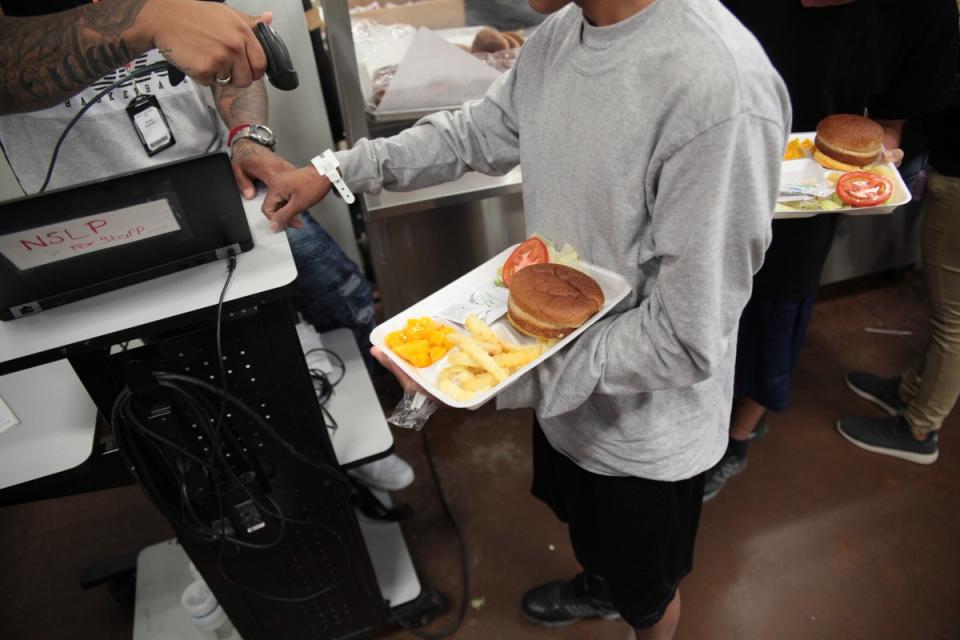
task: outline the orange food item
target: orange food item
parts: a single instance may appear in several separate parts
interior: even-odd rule
[[[784,155],[784,160],[802,159],[810,156],[814,145],[812,140],[808,138],[801,139],[795,138],[788,142]]]
[[[428,317],[408,319],[404,329],[389,333],[385,338],[386,345],[398,355],[414,366],[420,368],[429,366],[443,358],[453,345],[445,337],[455,331],[450,327],[439,323]]]

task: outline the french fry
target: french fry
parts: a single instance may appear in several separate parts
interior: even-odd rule
[[[439,386],[442,391],[453,398],[458,401],[466,401],[471,399],[476,393],[476,391],[468,391],[460,387],[450,380],[448,379],[439,380]]]
[[[527,349],[500,354],[493,356],[493,360],[502,367],[510,369],[518,368],[532,361],[541,355],[541,350],[538,346]]]
[[[494,376],[499,384],[508,378],[508,373],[499,365],[492,358],[479,344],[470,339],[466,339],[461,342],[460,347],[474,359],[485,370]]]
[[[473,380],[476,375],[473,370],[468,368],[456,374],[454,378],[455,382],[464,388],[467,388],[466,384]]]
[[[468,370],[463,366],[455,365],[453,366],[449,366],[440,371],[438,375],[438,383],[446,380],[448,381]]]
[[[469,391],[477,392],[491,388],[497,384],[496,379],[490,374],[485,372],[479,374],[473,375],[468,379],[459,381],[462,388]]]
[[[448,366],[438,373],[437,383],[441,390],[456,401],[469,401],[478,393],[487,391],[503,382],[520,368],[538,358],[552,342],[540,341],[534,344],[517,344],[501,338],[485,323],[476,316],[470,315],[464,324],[469,334],[450,333],[443,336],[448,346],[456,346],[447,353]]]
[[[468,336],[461,334],[455,334],[451,333],[446,335],[445,338],[455,345],[462,345],[463,342],[469,340],[491,355],[495,355],[501,353],[503,350],[503,346],[498,342],[479,342]]]
[[[494,344],[500,344],[500,340],[490,327],[475,315],[472,314],[467,316],[464,325],[468,332],[475,336],[478,342],[482,342]]]
[[[458,348],[457,350],[451,351],[448,356],[448,364],[453,365],[462,366],[466,367],[475,366],[479,367],[479,365],[469,354]]]

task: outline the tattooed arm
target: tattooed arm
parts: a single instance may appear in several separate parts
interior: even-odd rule
[[[97,3],[50,15],[25,18],[0,16],[0,115],[49,107],[79,92],[104,75],[125,64],[141,53],[155,47],[168,59],[202,84],[212,84],[214,79],[230,77],[237,86],[247,86],[263,75],[266,59],[251,29],[258,19],[235,11],[223,5],[189,0],[103,0]]]
[[[267,124],[268,118],[268,101],[265,86],[261,79],[246,88],[240,88],[232,85],[226,86],[213,86],[213,93],[217,109],[225,125],[230,128],[245,124]]]
[[[293,165],[281,156],[266,147],[247,139],[240,139],[233,142],[231,146],[231,163],[238,188],[246,199],[252,199],[256,193],[254,182],[258,181],[268,186],[273,177],[278,174],[293,169]],[[268,124],[268,100],[264,83],[261,79],[244,90],[230,85],[225,87],[215,86],[213,90],[216,106],[221,117],[228,129],[247,124]],[[299,219],[294,218],[292,226],[301,227]]]

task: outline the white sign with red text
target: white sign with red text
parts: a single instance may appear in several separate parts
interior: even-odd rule
[[[74,219],[67,221],[0,236],[0,253],[19,269],[24,270],[155,237],[180,230],[180,226],[167,200],[162,199]]]

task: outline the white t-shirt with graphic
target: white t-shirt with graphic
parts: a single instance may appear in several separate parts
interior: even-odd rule
[[[103,178],[172,161],[193,157],[222,147],[222,127],[215,111],[205,101],[200,92],[208,90],[197,85],[188,77],[177,86],[171,86],[166,69],[124,83],[106,95],[83,115],[64,140],[48,190]],[[101,79],[80,93],[58,105],[44,110],[0,117],[0,144],[25,193],[34,194],[42,184],[57,140],[66,125],[87,102],[111,83],[134,70],[164,60],[157,50],[151,50]],[[137,92],[156,96],[177,143],[151,157],[144,148],[125,108],[137,96]]]

